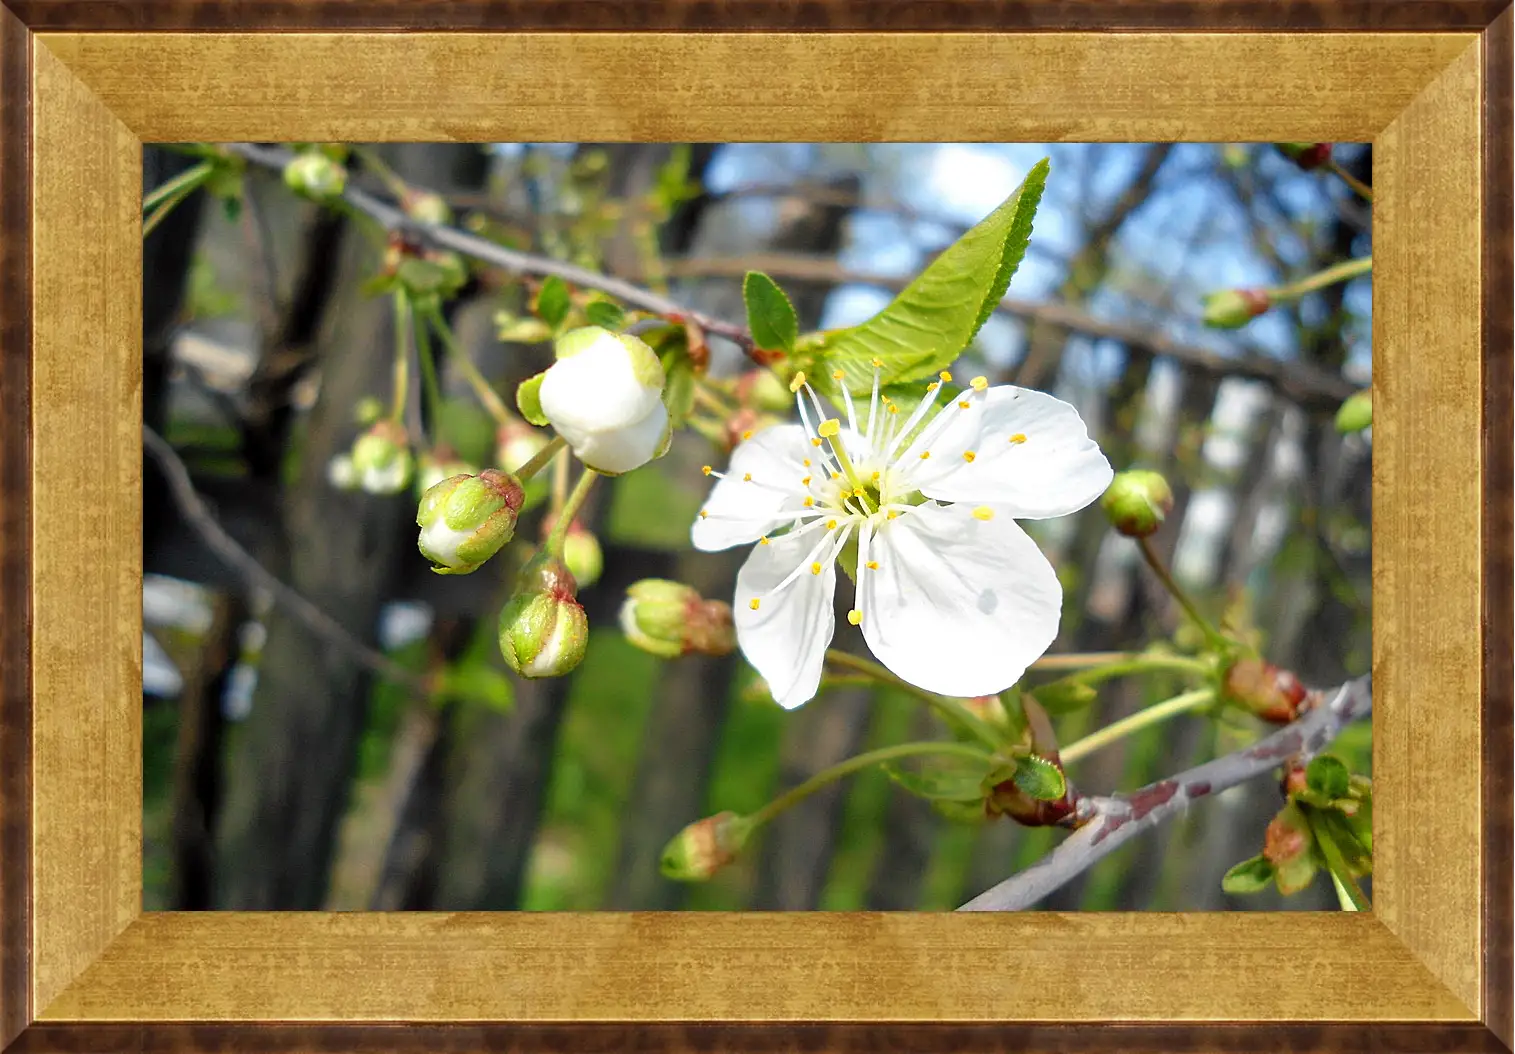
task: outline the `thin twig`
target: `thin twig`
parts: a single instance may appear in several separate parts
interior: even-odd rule
[[[239,574],[249,586],[267,591],[275,601],[319,637],[343,651],[367,669],[422,696],[431,693],[424,680],[355,638],[334,619],[268,571],[223,528],[195,489],[187,469],[169,443],[148,426],[143,425],[143,444],[162,469],[179,512],[206,544],[228,567]]]
[[[1296,721],[1254,744],[1128,794],[1080,799],[1078,806],[1079,827],[1046,857],[962,905],[961,911],[1014,911],[1030,907],[1139,834],[1185,811],[1191,803],[1275,770],[1290,759],[1305,759],[1320,751],[1349,723],[1371,716],[1371,676],[1363,676],[1328,692],[1317,693],[1317,704]]]

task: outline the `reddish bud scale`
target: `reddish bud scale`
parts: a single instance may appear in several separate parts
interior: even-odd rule
[[[1291,762],[1285,772],[1282,783],[1282,787],[1285,794],[1291,796],[1307,789],[1306,767],[1298,762]]]
[[[684,654],[696,653],[717,656],[728,654],[734,645],[734,624],[730,606],[724,602],[705,600],[696,596],[688,601],[685,608],[685,635],[682,642]]]
[[[781,349],[764,349],[755,347],[750,353],[751,359],[759,365],[770,366],[780,363],[787,357],[787,353]]]
[[[1308,694],[1304,686],[1291,671],[1284,670],[1258,659],[1243,659],[1234,663],[1226,675],[1224,688],[1229,698],[1266,721],[1282,724],[1294,720],[1299,714],[1301,706]]]
[[[1250,316],[1254,318],[1266,313],[1272,306],[1271,298],[1267,292],[1259,289],[1243,289],[1236,291],[1245,303]]]
[[[1271,821],[1265,831],[1263,856],[1276,866],[1295,859],[1308,849],[1308,841],[1304,832],[1289,822],[1284,815],[1280,815]]]
[[[994,786],[985,802],[985,813],[990,817],[1003,815],[1027,827],[1052,826],[1061,824],[1075,812],[1076,805],[1067,794],[1055,801],[1045,801],[1032,798],[1017,787],[1013,780],[1006,780]]]
[[[1313,143],[1311,144],[1302,144],[1303,148],[1291,153],[1291,157],[1299,168],[1308,171],[1316,169],[1324,165],[1331,159],[1333,143]]]

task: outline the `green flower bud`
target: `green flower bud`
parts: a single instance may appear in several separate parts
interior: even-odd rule
[[[513,536],[517,517],[524,502],[524,491],[517,477],[492,469],[487,469],[477,475],[459,474],[440,481],[426,491],[419,505],[417,523],[421,528],[418,544],[421,553],[433,563],[433,570],[442,574],[467,574],[475,570],[501,549]]]
[[[598,580],[603,570],[604,559],[602,549],[595,535],[574,521],[564,536],[563,559],[578,584],[583,587],[591,586]]]
[[[1332,151],[1332,143],[1278,143],[1274,145],[1301,169],[1308,171],[1321,167],[1331,159]]]
[[[769,369],[755,369],[745,372],[738,380],[735,387],[736,397],[743,406],[773,413],[786,413],[794,402],[794,396],[783,381]]]
[[[453,214],[445,199],[433,192],[409,191],[402,201],[402,208],[408,217],[419,222],[446,226],[452,222]]]
[[[376,423],[355,442],[351,452],[351,461],[358,478],[358,486],[365,491],[376,494],[392,494],[402,491],[410,479],[413,467],[413,459],[409,447],[408,437],[403,427],[387,418]]]
[[[1343,402],[1335,418],[1335,427],[1340,434],[1350,434],[1362,431],[1372,426],[1372,397],[1371,390],[1363,390],[1353,395]]]
[[[658,579],[647,579],[635,583],[628,591],[620,612],[620,624],[628,640],[640,649],[664,658],[674,658],[691,653],[719,656],[729,654],[736,645],[731,609],[727,603],[703,599],[696,590],[682,583]]]
[[[416,484],[418,496],[422,495],[442,481],[455,476],[478,474],[479,469],[446,450],[439,448],[421,455],[418,460],[416,470]]]
[[[1230,289],[1209,294],[1203,300],[1203,321],[1208,327],[1223,329],[1237,329],[1269,310],[1272,305],[1270,296],[1266,291],[1255,289]]]
[[[287,186],[298,194],[316,201],[325,203],[340,197],[346,185],[347,173],[344,165],[319,150],[307,150],[296,155],[283,169],[283,179]]]
[[[357,423],[365,427],[371,426],[379,420],[384,414],[384,404],[378,397],[368,396],[359,400],[354,409],[354,418]]]
[[[516,472],[548,445],[550,439],[544,431],[516,418],[499,427],[496,434],[495,460],[498,466]]]
[[[691,882],[707,880],[735,859],[744,846],[753,828],[749,819],[728,811],[695,822],[686,827],[667,844],[661,859],[661,873],[671,880]]]
[[[529,560],[520,573],[516,592],[502,610],[499,621],[499,644],[503,658],[515,673],[528,678],[560,676],[573,670],[582,659],[587,645],[588,622],[583,607],[576,601],[576,583],[568,568],[544,550]]]
[[[1160,527],[1173,505],[1173,495],[1164,477],[1159,472],[1144,470],[1128,470],[1116,474],[1101,499],[1101,506],[1113,527],[1120,533],[1129,537],[1143,538],[1152,535]]]

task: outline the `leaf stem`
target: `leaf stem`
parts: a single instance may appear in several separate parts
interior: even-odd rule
[[[1344,261],[1322,270],[1296,282],[1268,291],[1270,298],[1275,301],[1284,300],[1294,300],[1304,295],[1340,282],[1344,282],[1371,272],[1373,258],[1369,255],[1356,259]]]
[[[539,451],[518,469],[512,473],[523,482],[532,478],[543,468],[554,459],[566,444],[566,440],[561,436],[555,435],[544,448]]]
[[[1096,652],[1092,653],[1068,653],[1046,654],[1034,661],[1028,669],[1037,670],[1082,669],[1135,658],[1138,653],[1126,652]]]
[[[410,327],[410,301],[403,291],[397,291],[393,298],[395,339],[395,355],[393,369],[393,398],[391,417],[397,423],[403,422],[409,387],[409,362],[407,332]]]
[[[1188,673],[1208,677],[1213,671],[1211,666],[1202,660],[1178,656],[1154,655],[1149,656],[1131,655],[1120,661],[1115,661],[1068,675],[1059,681],[1091,685],[1098,684],[1111,679],[1153,671],[1171,671]]]
[[[1326,170],[1339,178],[1353,191],[1369,203],[1373,202],[1373,193],[1372,188],[1354,176],[1332,158],[1323,166]]]
[[[999,738],[991,728],[956,701],[921,689],[898,677],[880,665],[856,655],[835,649],[827,649],[826,660],[835,665],[845,667],[870,677],[876,682],[907,692],[936,710],[951,724],[965,728],[987,746],[996,749],[1001,745]]]
[[[430,417],[430,431],[434,437],[440,438],[442,419],[442,397],[426,319],[413,313],[413,327],[417,346],[423,385],[427,400]],[[404,296],[404,292],[397,292],[396,297]]]
[[[429,320],[446,348],[450,360],[455,363],[497,425],[503,426],[513,423],[513,417],[502,400],[459,344],[439,309],[432,305],[427,312]]]
[[[364,146],[353,146],[353,152],[361,161],[364,167],[373,172],[393,195],[402,202],[410,191],[410,187],[376,151]]]
[[[943,755],[966,757],[977,760],[992,761],[994,755],[966,744],[947,742],[916,741],[881,748],[855,756],[826,769],[774,799],[748,817],[754,829],[762,825],[826,785],[876,764],[910,756]]]
[[[142,209],[146,213],[170,200],[176,203],[210,177],[214,168],[212,161],[204,160],[161,184],[144,197]]]
[[[1138,539],[1138,545],[1145,562],[1194,623],[1200,628],[1209,642],[1224,651],[1227,643],[1225,639],[1204,617],[1174,579],[1151,545],[1150,538],[1144,537]]]
[[[1180,714],[1198,709],[1214,701],[1214,692],[1209,687],[1184,693],[1130,715],[1076,741],[1060,751],[1060,760],[1066,766],[1105,746],[1140,730],[1162,722]]]

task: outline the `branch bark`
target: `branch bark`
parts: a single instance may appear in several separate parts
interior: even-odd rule
[[[982,893],[958,909],[962,911],[1011,911],[1027,909],[1139,834],[1162,823],[1187,809],[1192,803],[1272,771],[1288,759],[1312,757],[1334,739],[1347,724],[1371,715],[1371,676],[1365,676],[1349,682],[1328,693],[1318,693],[1319,702],[1301,718],[1254,744],[1128,794],[1083,799],[1079,805],[1080,827],[1041,861]]]

